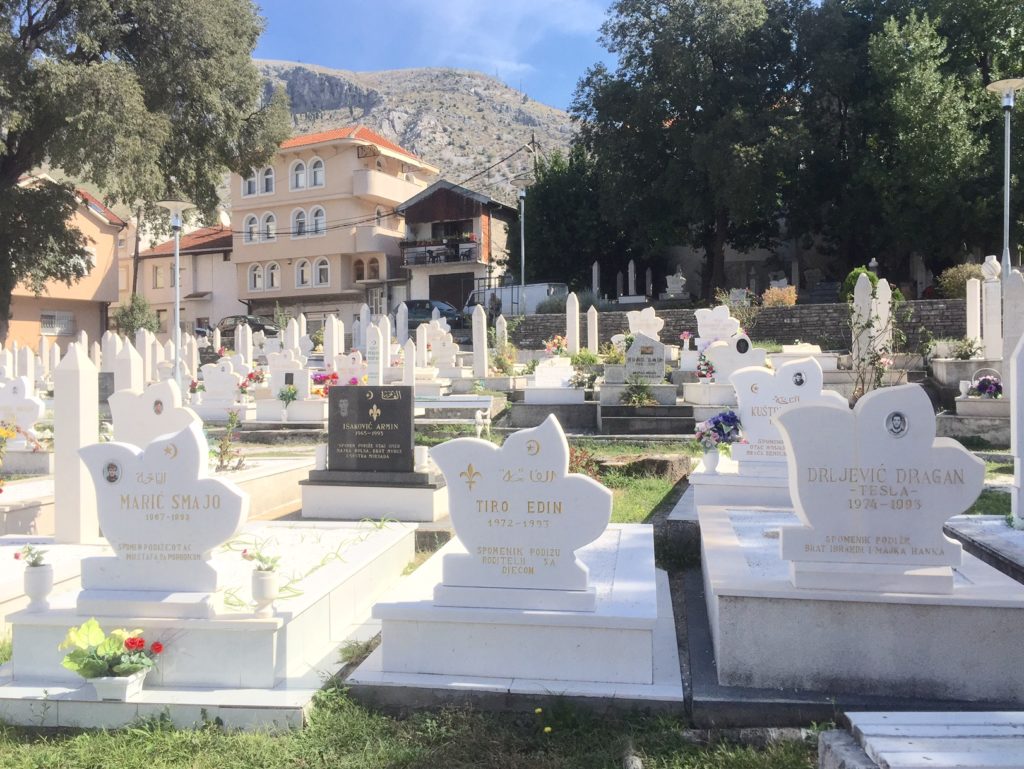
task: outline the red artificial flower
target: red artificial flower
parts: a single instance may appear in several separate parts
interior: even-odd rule
[[[159,642],[155,642],[151,645],[150,649],[153,654],[158,655],[162,653],[164,649],[163,644]]]
[[[14,558],[17,560],[20,560],[21,558],[21,553],[20,551],[16,551],[14,554]]]
[[[140,648],[140,643],[142,644],[142,648],[144,648],[144,642],[141,638],[131,637],[125,639],[124,644],[126,650],[131,651],[138,651]]]

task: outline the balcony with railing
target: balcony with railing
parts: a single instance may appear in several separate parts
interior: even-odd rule
[[[466,240],[450,239],[433,241],[408,241],[400,244],[404,266],[425,266],[452,263],[483,263],[482,251],[478,242]]]
[[[405,179],[389,175],[382,172],[370,169],[353,171],[353,196],[367,198],[376,202],[394,206],[406,201],[421,191],[423,187]]]

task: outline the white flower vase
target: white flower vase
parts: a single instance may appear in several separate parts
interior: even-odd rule
[[[959,390],[961,397],[967,397],[972,384],[971,380],[959,380]]]
[[[703,467],[704,473],[709,475],[713,474],[717,474],[717,468],[719,461],[720,455],[717,449],[706,450],[703,456]]]
[[[24,592],[31,599],[26,611],[35,613],[45,611],[49,609],[48,597],[52,590],[54,581],[52,564],[44,564],[39,566],[26,566],[24,576]]]
[[[254,570],[252,580],[252,594],[255,605],[255,616],[260,617],[272,617],[274,613],[273,605],[279,594],[278,574],[274,571]]]
[[[128,676],[121,676],[101,677],[88,679],[88,683],[94,688],[97,701],[112,701],[127,702],[137,697],[142,691],[145,678],[149,671],[142,670]]]
[[[288,422],[288,409],[287,405],[283,405],[281,412],[281,422]]]

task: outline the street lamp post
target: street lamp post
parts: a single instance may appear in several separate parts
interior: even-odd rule
[[[1002,274],[1005,286],[1011,271],[1011,263],[1009,243],[1010,211],[1010,169],[1011,147],[1011,114],[1015,101],[1015,92],[1024,86],[1024,79],[1018,78],[1011,78],[998,81],[989,84],[986,89],[1001,96],[1004,115],[1004,206],[1003,229]]]
[[[185,211],[193,207],[188,201],[177,199],[168,199],[156,203],[170,212],[172,229],[174,233],[174,263],[173,270],[174,292],[173,323],[173,336],[175,352],[174,369],[174,378],[180,391],[184,392],[182,373],[181,331],[180,320],[180,237],[182,226],[182,216]]]

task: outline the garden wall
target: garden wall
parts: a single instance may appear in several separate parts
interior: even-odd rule
[[[809,304],[790,307],[761,308],[747,330],[753,341],[772,341],[788,344],[798,341],[817,344],[826,350],[847,350],[850,346],[850,312],[848,304]],[[950,337],[961,338],[966,334],[966,316],[965,299],[948,300],[920,300],[907,302],[911,312],[910,320],[901,325],[908,338],[905,350],[916,351],[920,340],[919,328],[923,326],[936,338]],[[510,334],[511,342],[521,349],[540,349],[546,339],[565,332],[564,314],[527,316]],[[667,343],[675,342],[683,330],[696,334],[696,322],[692,309],[670,309],[657,312],[666,322],[660,339]],[[614,335],[628,331],[626,312],[600,312],[599,323],[600,344],[604,344]],[[585,314],[581,313],[581,340],[585,346],[587,335]]]

